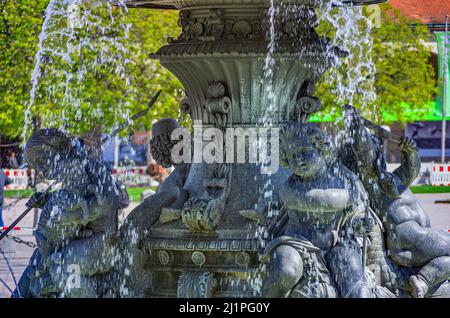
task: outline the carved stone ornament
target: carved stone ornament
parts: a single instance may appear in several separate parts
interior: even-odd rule
[[[191,256],[192,261],[195,265],[200,267],[206,262],[206,258],[204,254],[203,253],[199,251],[196,251],[192,253],[192,258]]]
[[[214,81],[209,84],[208,89],[209,98],[207,99],[204,107],[205,111],[212,115],[216,127],[221,129],[225,129],[230,122],[232,117],[231,112],[232,106],[231,99],[227,96],[225,96],[225,86],[222,82]]]
[[[180,276],[178,280],[178,284],[177,295],[178,298],[211,298],[217,285],[217,281],[214,277],[213,273],[207,272],[183,272]]]
[[[182,33],[175,42],[194,41],[200,41],[205,42],[223,40],[234,40],[240,38],[250,39],[263,38],[264,34],[260,19],[256,16],[248,17],[230,16],[226,16],[223,9],[209,9],[208,14],[202,16],[194,17],[191,11],[184,10],[180,11],[179,20],[179,26],[182,27]]]
[[[320,100],[312,95],[315,93],[315,87],[314,83],[309,81],[305,81],[301,87],[298,94],[296,103],[291,111],[290,116],[291,120],[298,122],[306,122],[313,113],[320,111],[322,106]]]
[[[204,185],[206,189],[204,193],[199,196],[190,198],[185,204],[182,213],[182,220],[185,226],[192,231],[197,232],[213,232],[219,223],[229,193],[231,176],[232,172],[231,165],[227,164],[210,164],[206,166],[208,170]]]
[[[235,259],[236,264],[240,266],[248,266],[248,265],[250,262],[250,256],[248,253],[244,252],[240,252],[236,254]]]
[[[165,265],[169,265],[172,261],[173,260],[173,256],[171,252],[169,251],[164,250],[160,250],[158,253],[158,257],[161,264],[165,266]]]
[[[192,111],[192,106],[191,102],[188,98],[184,98],[180,103],[180,110],[183,114],[190,115],[191,115]]]

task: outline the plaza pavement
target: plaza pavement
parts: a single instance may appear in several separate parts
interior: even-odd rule
[[[450,193],[445,194],[417,194],[416,196],[419,200],[423,208],[428,212],[431,221],[432,227],[447,231],[450,231],[450,204],[435,204],[435,200],[450,200]],[[0,242],[0,248],[6,253],[16,278],[18,280],[23,272],[34,249],[24,244],[17,243],[11,239],[5,239]],[[11,234],[27,242],[35,242],[32,232],[34,218],[33,211],[24,218],[20,224],[21,227],[26,228],[19,231],[12,231]],[[25,208],[26,199],[18,201],[13,207],[4,209],[3,216],[5,224],[10,224]],[[5,261],[0,255],[0,278],[13,288],[14,284],[13,278],[9,271]],[[9,297],[10,293],[0,282],[0,298]],[[119,218],[122,219],[138,204],[132,203],[123,213]],[[13,199],[5,199],[5,207],[16,200]]]

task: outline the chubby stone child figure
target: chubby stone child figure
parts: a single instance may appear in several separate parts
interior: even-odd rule
[[[166,168],[175,167],[172,172],[160,185],[155,195],[149,197],[131,212],[121,229],[121,233],[128,231],[129,223],[135,223],[132,227],[134,232],[137,232],[138,236],[142,237],[149,228],[157,221],[160,216],[162,207],[169,207],[172,209],[181,209],[188,198],[188,193],[183,188],[189,173],[190,167],[190,163],[175,163],[172,157],[172,150],[177,141],[172,140],[172,133],[178,129],[182,130],[178,122],[172,119],[161,119],[152,126],[152,138],[150,142],[151,149],[151,153],[157,164]]]
[[[335,161],[333,157],[333,147],[325,135],[316,127],[310,124],[293,122],[285,124],[280,131],[280,164],[293,172],[280,191],[282,202],[288,213],[288,222],[283,234],[267,246],[266,253],[270,251],[269,276],[263,285],[263,293],[268,297],[287,297],[298,284],[307,278],[310,282],[303,282],[306,289],[311,289],[311,273],[305,273],[307,268],[311,272],[311,266],[315,267],[315,272],[319,274],[317,283],[323,285],[315,295],[303,295],[299,297],[343,297],[368,298],[372,297],[372,292],[363,269],[361,247],[357,238],[359,234],[354,228],[355,222],[365,212],[366,195],[356,175]],[[337,286],[338,294],[332,290]],[[304,259],[306,254],[309,259]]]
[[[379,139],[369,133],[363,125],[358,110],[352,107],[348,107],[346,121],[352,148],[359,164],[356,169],[368,193],[372,209],[377,212],[383,221],[386,232],[386,244],[392,259],[397,265],[409,268],[418,272],[409,279],[410,291],[413,296],[421,298],[426,296],[429,291],[450,279],[450,233],[440,230],[431,228],[430,220],[418,201],[407,187],[416,177],[420,167],[420,162],[414,145],[409,139],[403,139],[400,145],[402,152],[402,167],[391,173],[387,171],[383,151],[382,144]]]
[[[170,119],[161,119],[152,126],[152,138],[150,142],[152,156],[158,164],[166,168],[174,166],[174,171],[161,183],[157,193],[144,200],[141,204],[131,211],[124,223],[120,229],[120,243],[124,247],[118,249],[124,253],[122,265],[126,267],[121,270],[125,273],[121,288],[121,297],[143,297],[144,290],[150,286],[151,282],[144,279],[148,277],[143,271],[143,267],[145,263],[147,255],[140,250],[139,245],[140,241],[147,235],[152,225],[160,219],[162,210],[176,211],[180,211],[188,197],[187,191],[183,190],[190,168],[190,163],[177,163],[172,160],[172,150],[177,141],[172,140],[172,133],[177,129],[182,129],[176,120]]]
[[[118,193],[111,175],[106,167],[98,161],[87,157],[81,141],[71,137],[56,129],[42,129],[33,134],[27,142],[24,153],[26,159],[30,166],[38,171],[47,179],[61,182],[62,188],[43,197],[39,194],[35,194],[26,205],[30,207],[42,208],[37,228],[35,233],[40,261],[39,270],[34,270],[35,274],[41,277],[31,281],[30,285],[32,296],[60,296],[63,291],[65,297],[97,297],[95,281],[89,277],[95,274],[107,272],[112,266],[112,256],[111,247],[116,236],[117,226]],[[65,284],[66,278],[73,272],[67,267],[78,265],[83,287],[67,291]],[[46,276],[51,279],[44,282],[42,278]]]
[[[180,161],[184,158],[189,158],[182,154],[173,154],[174,146],[180,141],[178,140],[179,136],[190,137],[188,131],[180,126],[177,121],[170,119],[161,119],[152,126],[152,138],[150,142],[152,156],[158,164],[165,168],[175,167],[174,169],[168,177],[161,184],[158,190],[158,192],[170,191],[172,189],[177,188],[181,190],[180,196],[175,203],[171,205],[171,208],[176,209],[181,209],[187,199],[187,192],[182,190],[187,179],[191,165],[190,160],[187,162]],[[188,139],[184,142],[191,142]]]

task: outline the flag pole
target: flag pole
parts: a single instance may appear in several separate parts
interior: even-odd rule
[[[448,70],[447,62],[448,30],[448,15],[446,15],[445,23],[444,46],[444,52],[443,73],[444,71],[443,78],[443,85],[442,108],[442,128],[441,149],[441,161],[444,165],[446,162],[446,106],[447,92]]]

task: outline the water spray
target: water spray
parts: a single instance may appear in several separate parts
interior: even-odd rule
[[[151,100],[145,110],[139,112],[134,115],[126,122],[121,125],[111,133],[103,138],[97,146],[92,148],[87,154],[88,155],[92,153],[96,148],[101,146],[122,131],[131,124],[139,118],[145,115],[152,107],[158,98],[162,91],[163,90],[159,90],[155,96]],[[34,207],[30,206],[9,226],[7,230],[3,231],[0,235],[0,240],[7,236],[7,235]],[[41,198],[45,197],[52,189],[56,185],[57,181],[55,180],[48,186],[44,192],[40,193]]]

